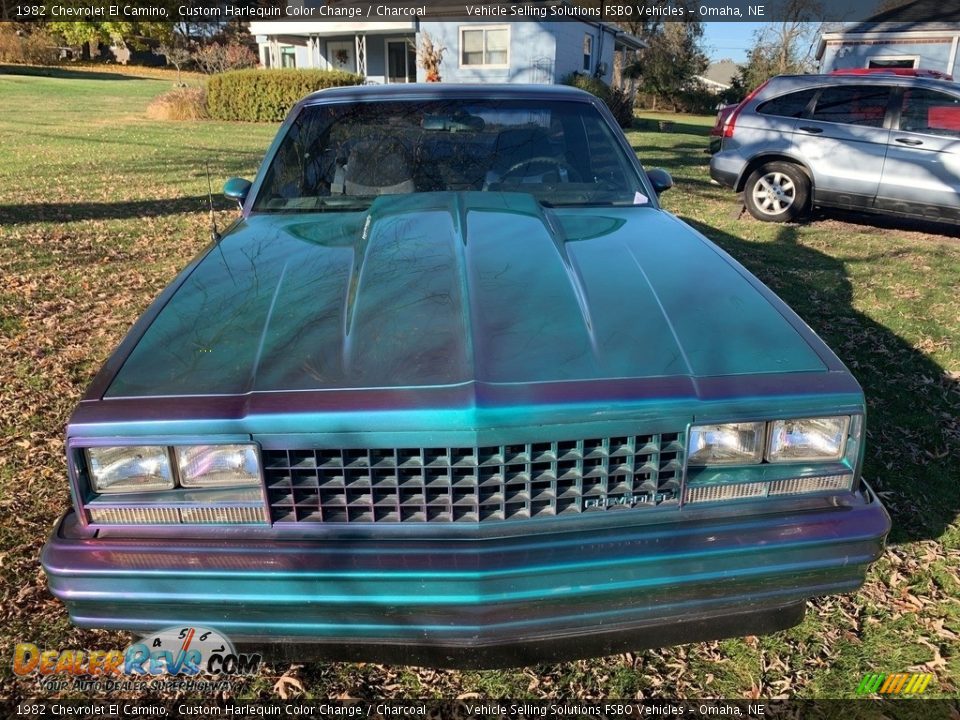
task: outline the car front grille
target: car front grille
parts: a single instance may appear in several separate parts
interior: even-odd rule
[[[263,450],[263,462],[272,519],[275,523],[482,523],[678,505],[685,444],[683,433],[654,434],[482,447],[359,449]]]

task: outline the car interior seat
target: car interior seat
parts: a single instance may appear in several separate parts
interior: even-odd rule
[[[412,168],[406,147],[396,137],[368,138],[355,144],[350,149],[346,164],[338,169],[337,173],[342,175],[342,192],[347,195],[364,196],[409,193],[416,191]],[[335,193],[339,188],[340,178],[334,178]]]

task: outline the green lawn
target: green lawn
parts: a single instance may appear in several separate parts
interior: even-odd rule
[[[507,671],[461,672],[351,664],[308,664],[292,670],[311,697],[455,696],[467,693],[504,697],[697,697],[852,696],[863,673],[913,670],[936,673],[926,694],[953,696],[960,690],[960,388],[959,240],[934,230],[840,214],[818,214],[807,225],[771,226],[738,215],[734,196],[709,182],[705,148],[712,118],[676,116],[672,132],[659,132],[655,122],[644,118],[628,137],[646,165],[667,167],[678,183],[663,202],[732,254],[784,298],[834,348],[863,384],[869,402],[867,478],[880,492],[895,521],[891,546],[859,594],[812,602],[803,625],[773,636],[698,644],[573,663]],[[48,595],[38,561],[39,549],[56,515],[68,506],[62,436],[64,423],[96,369],[150,301],[208,240],[206,163],[217,187],[230,175],[252,176],[277,126],[218,123],[157,123],[144,118],[148,101],[171,86],[169,80],[58,71],[51,77],[0,74],[0,403],[0,507],[0,572],[3,576],[0,642],[0,697],[36,694],[36,684],[13,677],[9,662],[16,641],[51,647],[123,648],[128,636],[71,628],[61,605]],[[243,695],[267,697],[286,666],[274,666],[246,685]],[[235,213],[218,201],[221,229]]]

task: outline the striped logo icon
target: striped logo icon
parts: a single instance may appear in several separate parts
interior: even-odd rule
[[[857,694],[869,694],[873,693],[886,694],[922,694],[934,676],[929,673],[895,673],[891,674],[879,673],[868,673],[861,681],[857,689]]]

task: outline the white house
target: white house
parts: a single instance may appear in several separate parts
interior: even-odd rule
[[[481,20],[427,20],[415,17],[408,20],[392,21],[262,21],[250,22],[249,31],[257,38],[262,66],[338,69],[359,73],[373,83],[425,81],[425,71],[416,64],[416,47],[423,34],[428,33],[435,44],[447,48],[439,71],[444,82],[479,82],[555,83],[571,72],[580,72],[596,76],[610,84],[613,77],[614,53],[634,51],[645,46],[641,40],[609,24],[584,20],[544,21],[505,21],[493,18]]]
[[[695,76],[698,81],[709,90],[714,93],[719,93],[730,88],[734,79],[740,71],[740,66],[732,60],[728,59],[713,62],[708,66],[703,74]]]

